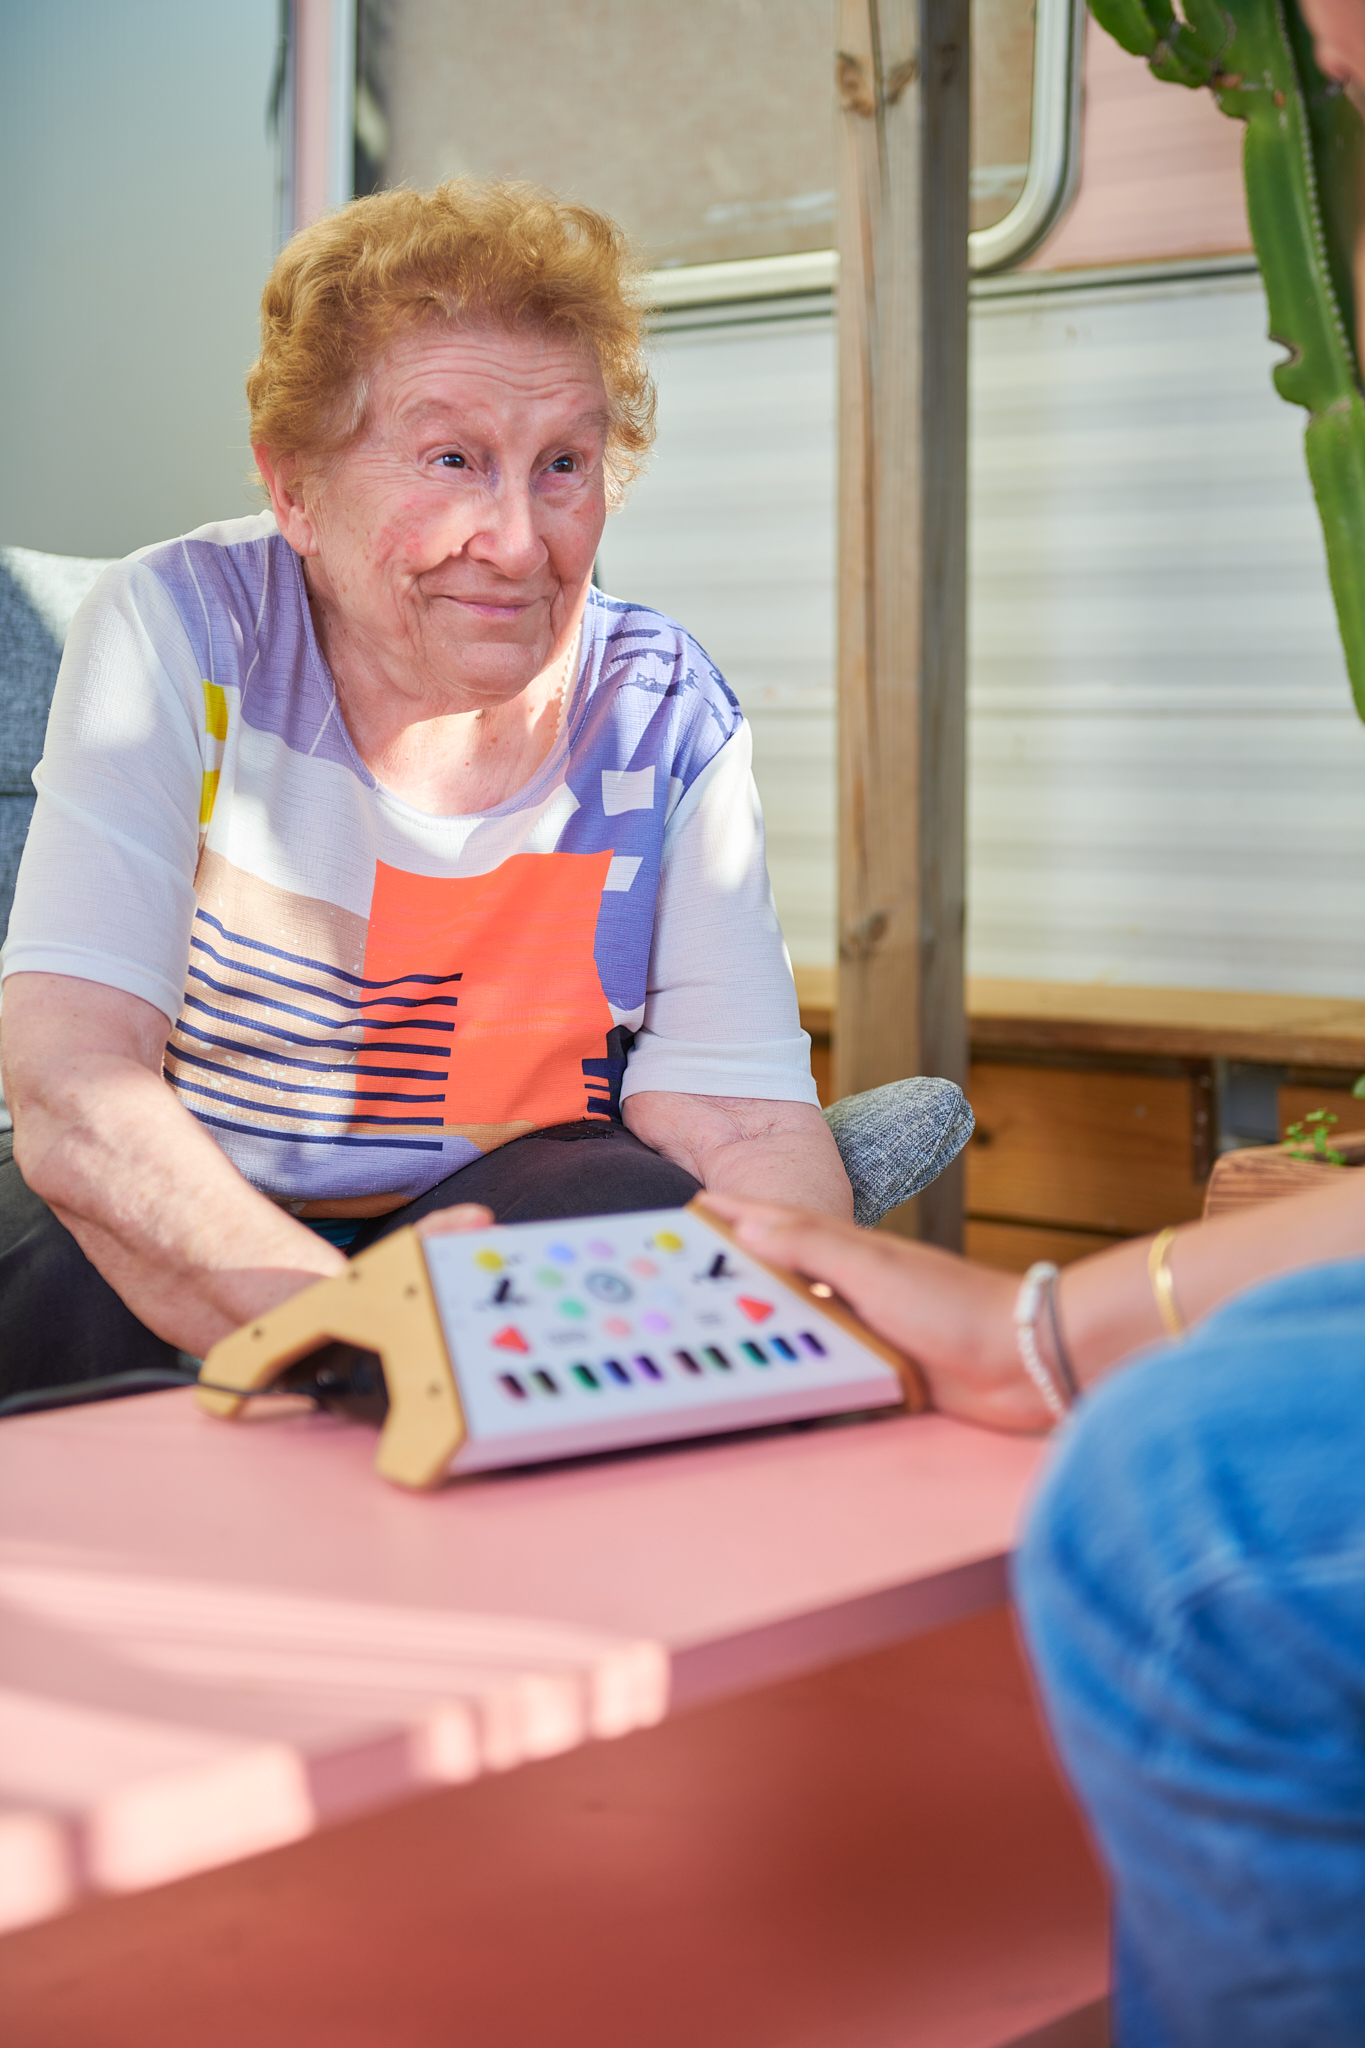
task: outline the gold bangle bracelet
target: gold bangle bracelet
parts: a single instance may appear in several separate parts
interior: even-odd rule
[[[1183,1336],[1187,1327],[1176,1300],[1172,1273],[1169,1261],[1169,1250],[1178,1233],[1177,1227],[1169,1226],[1157,1234],[1150,1246],[1148,1256],[1148,1274],[1162,1323],[1168,1335],[1174,1339]]]

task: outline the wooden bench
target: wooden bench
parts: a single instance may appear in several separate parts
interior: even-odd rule
[[[1260,1080],[1281,1130],[1319,1105],[1336,1111],[1340,1131],[1365,1130],[1365,1103],[1350,1096],[1351,1083],[1365,1068],[1365,1001],[1267,994],[977,979],[968,982],[971,1065],[968,1088],[978,1128],[967,1156],[967,1250],[997,1265],[1020,1271],[1038,1256],[1066,1260],[1115,1241],[1200,1215],[1220,1141],[1219,1104],[1229,1071]],[[834,972],[806,969],[797,971],[803,1021],[814,1042],[816,1080],[828,1088],[834,1016]]]

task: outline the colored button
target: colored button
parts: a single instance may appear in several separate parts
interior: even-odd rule
[[[567,1265],[575,1262],[576,1255],[572,1247],[563,1243],[550,1244],[546,1249],[546,1256],[558,1264]]]
[[[530,1344],[514,1326],[508,1325],[494,1335],[491,1341],[498,1348],[525,1354],[530,1350]]]
[[[658,1267],[652,1260],[644,1257],[635,1257],[629,1263],[629,1268],[632,1273],[640,1277],[647,1279],[657,1277]]]
[[[490,1249],[485,1249],[475,1254],[474,1263],[484,1271],[493,1272],[499,1271],[503,1267],[504,1261],[501,1255]]]
[[[602,1239],[595,1239],[588,1242],[586,1250],[589,1255],[596,1258],[609,1259],[615,1256],[614,1246]]]
[[[616,1337],[624,1337],[631,1334],[632,1326],[629,1320],[618,1316],[605,1318],[602,1327],[610,1335]]]
[[[773,1305],[747,1296],[739,1296],[737,1304],[749,1320],[756,1323],[764,1321],[773,1311]]]
[[[671,1327],[671,1318],[657,1310],[648,1310],[640,1318],[642,1328],[650,1332],[661,1333],[668,1331]]]
[[[672,1231],[662,1231],[655,1234],[651,1241],[655,1248],[668,1253],[676,1253],[684,1250],[684,1241]]]
[[[557,1288],[564,1284],[564,1275],[554,1268],[546,1267],[538,1270],[535,1277],[538,1283],[543,1286]]]
[[[575,1299],[569,1298],[562,1298],[556,1304],[559,1313],[564,1316],[574,1318],[583,1318],[587,1312],[583,1304]]]
[[[599,1300],[611,1302],[623,1302],[631,1298],[634,1291],[629,1284],[617,1274],[599,1271],[588,1274],[582,1284]]]

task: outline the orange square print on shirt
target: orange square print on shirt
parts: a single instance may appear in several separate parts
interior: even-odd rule
[[[516,854],[486,875],[429,878],[377,863],[363,973],[372,992],[361,1056],[368,1063],[380,1052],[405,1080],[418,1079],[443,1100],[442,1128],[488,1150],[526,1132],[590,1115],[584,1060],[601,1061],[613,1021],[593,957],[597,922],[611,852]]]

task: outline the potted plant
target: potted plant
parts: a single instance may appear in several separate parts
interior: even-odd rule
[[[1336,1136],[1333,1128],[1338,1120],[1332,1111],[1320,1108],[1289,1128],[1286,1138],[1279,1146],[1246,1148],[1224,1154],[1217,1160],[1208,1185],[1204,1209],[1206,1217],[1321,1186],[1323,1172],[1365,1166],[1365,1131]],[[1365,1098],[1365,1075],[1356,1082],[1353,1094]]]

